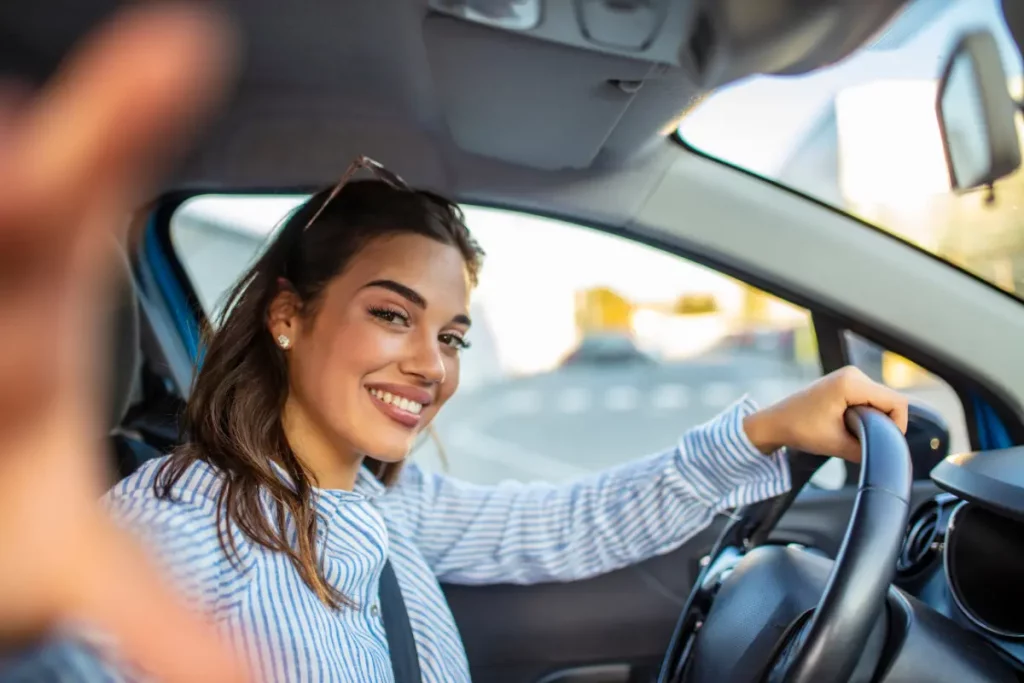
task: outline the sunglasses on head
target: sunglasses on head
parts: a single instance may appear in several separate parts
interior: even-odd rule
[[[383,165],[367,156],[359,155],[349,166],[316,211],[303,227],[302,231],[305,232],[317,219],[348,182],[361,170],[369,171],[376,179],[382,181],[399,190],[411,191],[410,187],[396,174],[386,169]]]

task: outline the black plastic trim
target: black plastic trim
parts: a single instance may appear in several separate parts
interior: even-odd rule
[[[827,374],[841,368],[849,363],[849,356],[843,328],[839,321],[825,312],[812,312],[812,322],[819,351],[819,355],[823,373]]]
[[[964,500],[972,502],[1002,515],[1024,522],[1024,446],[990,451],[983,451],[956,455],[945,459],[932,470],[931,478],[938,486]]]

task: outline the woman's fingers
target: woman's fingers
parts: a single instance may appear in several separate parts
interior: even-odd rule
[[[0,600],[0,632],[14,638],[68,620],[81,620],[111,634],[127,656],[165,681],[239,680],[239,673],[209,625],[182,607],[139,550],[99,510],[100,485],[96,475],[103,452],[93,408],[103,389],[93,368],[100,357],[94,343],[111,240],[168,157],[180,150],[189,134],[222,93],[231,64],[231,42],[224,23],[201,4],[136,3],[82,43],[48,87],[35,97],[0,97],[0,347],[0,484],[0,528],[7,531],[0,549],[0,586],[7,600]]]
[[[24,115],[2,171],[6,187],[18,187],[19,193],[6,193],[2,201],[27,210],[26,218],[54,230],[72,230],[81,219],[83,209],[116,201],[132,201],[160,171],[167,156],[179,150],[202,117],[222,95],[231,67],[232,43],[225,22],[196,3],[176,6],[149,2],[122,13],[85,41]],[[4,223],[3,231],[14,227]]]
[[[79,568],[83,588],[75,616],[107,633],[115,634],[118,651],[135,665],[169,683],[240,683],[247,679],[239,662],[230,655],[213,626],[195,612],[186,608],[177,595],[173,593],[148,558],[134,542],[103,518],[97,528],[83,564],[91,569]]]
[[[906,396],[881,384],[874,382],[861,372],[851,372],[851,377],[846,386],[847,393],[846,400],[850,406],[863,405],[870,406],[887,414],[900,429],[905,433],[908,425],[909,402]]]
[[[84,42],[44,91],[29,102],[7,106],[0,118],[0,309],[5,334],[0,339],[0,426],[23,423],[58,391],[68,393],[68,383],[92,384],[81,364],[96,361],[88,344],[75,345],[66,340],[90,336],[87,325],[95,325],[97,298],[103,295],[112,235],[118,234],[138,198],[169,156],[180,149],[203,115],[221,95],[230,68],[231,40],[224,21],[200,5],[145,3],[123,13]]]

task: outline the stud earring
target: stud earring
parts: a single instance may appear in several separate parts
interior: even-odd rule
[[[291,344],[291,340],[286,335],[282,334],[277,337],[277,341],[281,348],[285,349],[289,348]]]

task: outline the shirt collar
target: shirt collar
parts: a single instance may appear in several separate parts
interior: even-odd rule
[[[386,492],[386,486],[365,466],[360,468],[354,488],[355,491],[360,493],[371,499],[375,498]]]

